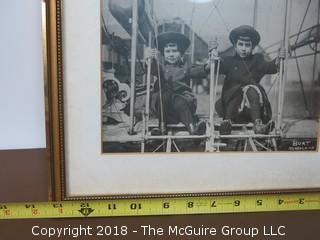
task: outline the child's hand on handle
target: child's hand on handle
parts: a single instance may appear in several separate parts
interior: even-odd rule
[[[286,57],[287,52],[285,48],[283,48],[283,47],[279,49],[278,57],[283,59],[287,58]]]
[[[219,43],[218,45],[217,37],[216,36],[213,40],[209,41],[209,54],[208,52],[209,57],[208,60],[205,65],[205,71],[208,72],[210,71],[211,63],[213,61],[217,59],[218,59],[219,55],[218,50]]]
[[[281,59],[285,59],[287,55],[287,52],[285,48],[283,47],[282,46],[279,50],[278,55],[277,59],[276,57],[276,62],[275,62],[278,67],[280,64]]]
[[[209,41],[209,58],[218,57],[219,53],[218,55],[218,48],[219,44],[218,43],[217,38],[216,36],[213,40]]]
[[[157,60],[159,59],[159,52],[158,50],[154,48],[146,47],[145,50],[145,60],[149,59],[149,58]]]

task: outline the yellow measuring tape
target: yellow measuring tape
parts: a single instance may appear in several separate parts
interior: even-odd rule
[[[65,218],[88,217],[136,216],[165,215],[192,214],[232,213],[251,212],[288,211],[309,210],[320,210],[320,193],[303,193],[299,194],[249,195],[218,196],[165,198],[131,199],[107,200],[72,201],[58,202],[28,203],[16,203],[0,204],[0,219],[46,218]]]

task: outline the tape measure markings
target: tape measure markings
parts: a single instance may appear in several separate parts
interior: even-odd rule
[[[35,218],[60,218],[85,217],[137,216],[160,215],[197,214],[228,213],[253,212],[284,211],[311,210],[320,210],[320,193],[304,193],[299,194],[263,195],[216,196],[202,197],[160,198],[138,199],[102,200],[54,202],[36,203],[16,203],[0,204],[0,219]]]

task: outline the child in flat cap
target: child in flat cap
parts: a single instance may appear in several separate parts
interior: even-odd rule
[[[273,74],[278,73],[279,57],[268,63],[262,54],[253,54],[253,50],[259,43],[261,38],[259,33],[253,27],[244,25],[236,28],[231,31],[229,38],[236,52],[234,56],[226,57],[221,61],[220,73],[225,75],[221,98],[216,102],[216,109],[218,113],[224,120],[221,125],[220,130],[220,134],[226,135],[231,133],[232,122],[237,123],[241,123],[254,122],[254,132],[257,134],[268,134],[274,128],[274,124],[271,120],[272,115],[271,106],[264,88],[259,84],[265,74]],[[212,48],[211,54],[217,55],[217,45]],[[282,56],[286,53],[281,52]]]
[[[205,122],[198,123],[195,113],[197,106],[197,101],[189,85],[191,78],[203,78],[207,76],[203,66],[195,66],[189,67],[183,60],[183,55],[190,45],[190,41],[184,34],[173,32],[167,32],[157,36],[156,45],[161,55],[161,58],[156,55],[152,65],[151,70],[151,74],[158,78],[154,85],[154,91],[151,103],[151,107],[161,122],[161,109],[163,113],[163,125],[164,127],[169,123],[173,124],[182,122],[191,135],[203,135],[205,132]],[[153,133],[157,132],[157,128]]]

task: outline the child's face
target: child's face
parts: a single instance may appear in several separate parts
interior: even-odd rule
[[[241,58],[245,58],[250,55],[252,54],[253,48],[252,43],[251,41],[237,40],[237,43],[235,47],[237,53]]]
[[[164,58],[167,63],[171,64],[175,64],[179,61],[181,57],[181,53],[178,48],[177,44],[172,43],[168,43],[164,48]]]

